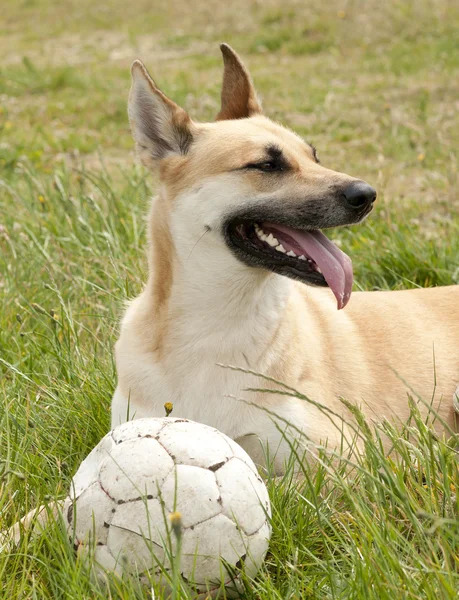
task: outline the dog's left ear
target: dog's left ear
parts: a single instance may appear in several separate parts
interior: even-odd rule
[[[247,118],[253,116],[262,112],[261,104],[258,98],[250,75],[236,52],[228,44],[221,44],[220,48],[223,56],[224,64],[224,72],[222,89],[221,94],[221,109],[215,120],[223,120]]]
[[[192,122],[187,112],[180,107],[167,97],[156,85],[145,67],[140,61],[136,60],[131,67],[132,83],[128,106],[128,113],[132,132],[140,158],[147,167],[154,167],[163,158],[170,155],[179,154],[186,154],[192,141]]]

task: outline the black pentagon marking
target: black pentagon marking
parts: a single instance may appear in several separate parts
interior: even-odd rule
[[[69,506],[67,512],[67,519],[70,525],[72,523],[73,519],[73,501]]]
[[[114,513],[116,512],[116,509],[114,508],[113,507],[111,512]]]
[[[103,546],[104,545],[103,542],[99,542],[101,541],[97,542],[97,546]]]
[[[150,495],[147,495],[147,499],[153,499],[153,495],[152,494],[148,494]]]
[[[208,470],[215,472],[219,469],[226,464],[226,461],[221,461],[223,462],[215,463],[215,464],[208,467]]]
[[[110,526],[110,524],[104,521],[103,525],[105,528],[109,528]]]
[[[125,502],[124,500],[120,499],[117,501],[118,506],[119,505],[124,504]]]
[[[241,568],[245,562],[247,558],[247,554],[242,555],[244,556],[239,557],[241,558],[236,562],[236,568],[241,569]]]

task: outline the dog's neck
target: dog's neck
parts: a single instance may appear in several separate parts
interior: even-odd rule
[[[228,337],[234,330],[243,329],[249,334],[261,324],[272,325],[276,323],[283,312],[290,287],[290,282],[277,275],[258,272],[254,269],[242,266],[234,268],[224,263],[219,267],[213,260],[207,262],[203,260],[191,261],[186,265],[181,265],[173,272],[176,278],[172,287],[171,304],[172,314],[179,318],[181,314],[187,319],[191,319],[199,325],[203,334],[207,331],[222,330]]]
[[[250,367],[255,368],[260,352],[272,339],[278,327],[284,311],[290,288],[290,282],[276,275],[261,273],[244,266],[233,268],[223,264],[219,267],[213,260],[205,262],[205,257],[197,257],[197,261],[190,260],[188,264],[179,266],[174,273],[175,279],[172,288],[170,308],[173,342],[206,353],[216,353],[220,360],[235,360],[244,353]]]
[[[239,262],[214,234],[193,234],[187,239],[185,233],[174,231],[170,223],[154,221],[155,225],[150,238],[150,275],[147,289],[156,306],[152,306],[153,314],[160,315],[156,327],[165,329],[164,345],[171,353],[195,351],[199,353],[215,353],[215,358],[230,360],[243,353],[254,368],[258,354],[272,339],[281,321],[291,290],[293,282],[283,277],[261,270],[248,267]]]

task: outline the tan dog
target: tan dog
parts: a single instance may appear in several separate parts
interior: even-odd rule
[[[338,419],[331,419],[317,404],[349,420],[339,397],[358,403],[368,418],[375,421],[394,415],[403,421],[409,416],[407,393],[412,391],[429,402],[435,392],[432,408],[449,428],[455,427],[455,409],[459,412],[459,388],[452,399],[459,379],[459,287],[407,291],[355,293],[344,311],[352,290],[351,260],[318,231],[323,228],[358,223],[370,212],[377,193],[366,183],[320,166],[314,149],[298,136],[261,115],[261,108],[247,71],[231,47],[221,45],[225,64],[221,111],[215,123],[197,124],[155,86],[141,62],[134,62],[129,112],[132,129],[142,161],[150,167],[160,166],[161,190],[153,202],[150,218],[149,280],[143,293],[131,303],[124,317],[116,352],[119,381],[112,403],[112,427],[131,418],[164,416],[164,402],[173,402],[174,414],[215,426],[245,447],[256,461],[263,462],[261,444],[268,441],[280,473],[288,451],[272,413],[278,415],[281,430],[289,421],[315,443],[326,442],[332,447],[340,444],[347,427]],[[252,392],[249,405],[237,399],[249,387],[280,387],[257,377],[223,368],[219,364],[238,366],[273,377],[306,394],[315,404],[280,395]],[[62,502],[32,511],[8,532],[5,548],[19,540],[21,528],[44,527],[50,514],[58,516]]]
[[[377,194],[368,184],[319,165],[315,149],[291,131],[264,117],[248,72],[230,46],[221,45],[225,65],[221,109],[215,123],[197,123],[158,89],[143,65],[136,60],[132,68],[133,81],[129,101],[129,118],[142,163],[160,171],[160,193],[153,201],[149,222],[149,277],[144,292],[128,306],[115,349],[119,381],[112,403],[112,426],[136,417],[163,416],[165,401],[173,402],[174,414],[215,426],[247,448],[255,460],[262,460],[256,437],[277,451],[280,471],[287,447],[278,449],[281,436],[271,415],[257,407],[266,408],[303,430],[314,443],[340,444],[341,432],[315,404],[281,395],[243,392],[248,387],[267,387],[265,380],[217,365],[236,365],[280,380],[347,419],[340,396],[358,404],[371,421],[393,416],[403,420],[409,416],[407,393],[432,401],[433,408],[449,427],[454,427],[453,394],[459,381],[459,287],[403,291],[354,293],[347,307],[352,287],[352,262],[321,233],[320,229],[358,223],[369,213]],[[253,405],[236,399],[243,396]]]

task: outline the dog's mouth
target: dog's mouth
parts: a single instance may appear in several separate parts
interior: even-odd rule
[[[353,282],[352,261],[319,230],[302,230],[271,222],[258,222],[243,220],[237,220],[230,223],[227,232],[229,242],[237,256],[252,266],[258,266],[301,281],[309,285],[330,287],[337,300],[338,309],[344,308],[350,299]]]

